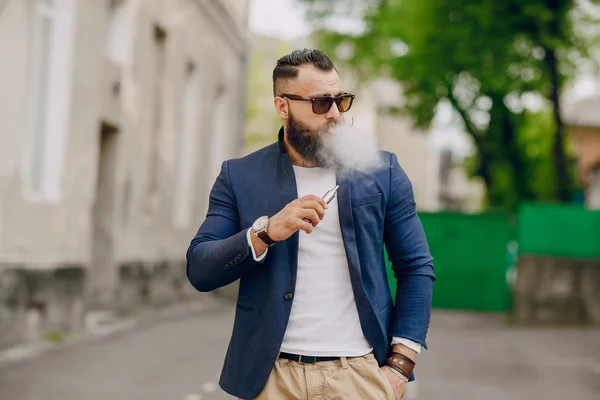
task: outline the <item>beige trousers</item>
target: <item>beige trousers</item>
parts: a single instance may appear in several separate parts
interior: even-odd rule
[[[393,391],[388,379],[380,369],[374,355],[371,353],[361,357],[344,358],[334,361],[320,362],[313,364],[304,364],[294,361],[282,359],[278,359],[270,375],[262,392],[254,399],[259,400],[388,400],[394,400]]]

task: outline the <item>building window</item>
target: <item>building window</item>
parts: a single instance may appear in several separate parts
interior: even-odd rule
[[[133,52],[132,48],[133,44],[133,38],[135,22],[135,3],[129,0],[110,0],[108,16],[108,24],[106,32],[106,51],[108,58],[121,66],[127,66],[131,65]]]
[[[150,143],[151,147],[150,152],[150,175],[149,192],[153,195],[157,194],[159,188],[160,158],[160,149],[163,126],[163,105],[165,89],[166,69],[166,42],[167,36],[166,31],[156,24],[154,28],[155,65],[154,94],[154,105],[153,110],[154,122],[152,126],[151,139]]]
[[[72,56],[74,23],[76,0],[35,0],[33,19],[31,71],[30,120],[24,179],[25,196],[30,199],[55,202],[60,200],[62,189],[62,178],[64,166],[64,157],[69,127]]]
[[[177,162],[174,197],[174,223],[177,228],[185,228],[190,226],[192,221],[192,210],[194,202],[194,194],[196,190],[194,183],[195,160],[198,158],[196,148],[198,131],[199,99],[200,84],[197,69],[194,64],[190,62],[187,66],[185,80],[181,102],[181,116],[176,158]]]

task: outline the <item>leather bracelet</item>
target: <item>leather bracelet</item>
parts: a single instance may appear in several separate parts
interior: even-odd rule
[[[389,369],[391,371],[401,379],[405,382],[407,382],[409,381],[408,377],[407,377],[402,373],[398,371],[389,365],[386,365]]]
[[[394,352],[387,358],[387,364],[392,366],[396,369],[402,371],[405,375],[409,377],[412,373],[415,365],[414,361],[408,357],[400,353]]]
[[[387,367],[402,375],[408,379],[409,375],[402,369],[397,367],[397,366],[387,363],[389,364],[386,364]]]

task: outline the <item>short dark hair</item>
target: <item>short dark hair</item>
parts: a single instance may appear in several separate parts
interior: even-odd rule
[[[278,60],[273,72],[273,93],[275,97],[283,93],[278,93],[283,81],[297,78],[299,73],[298,68],[303,65],[311,65],[322,71],[327,72],[335,69],[333,61],[322,51],[315,49],[303,49],[299,50],[296,50],[282,57]]]

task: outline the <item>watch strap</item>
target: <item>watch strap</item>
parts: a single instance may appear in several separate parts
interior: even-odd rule
[[[258,237],[260,239],[266,244],[270,247],[276,243],[276,242],[269,237],[265,229],[261,231],[255,233]]]

